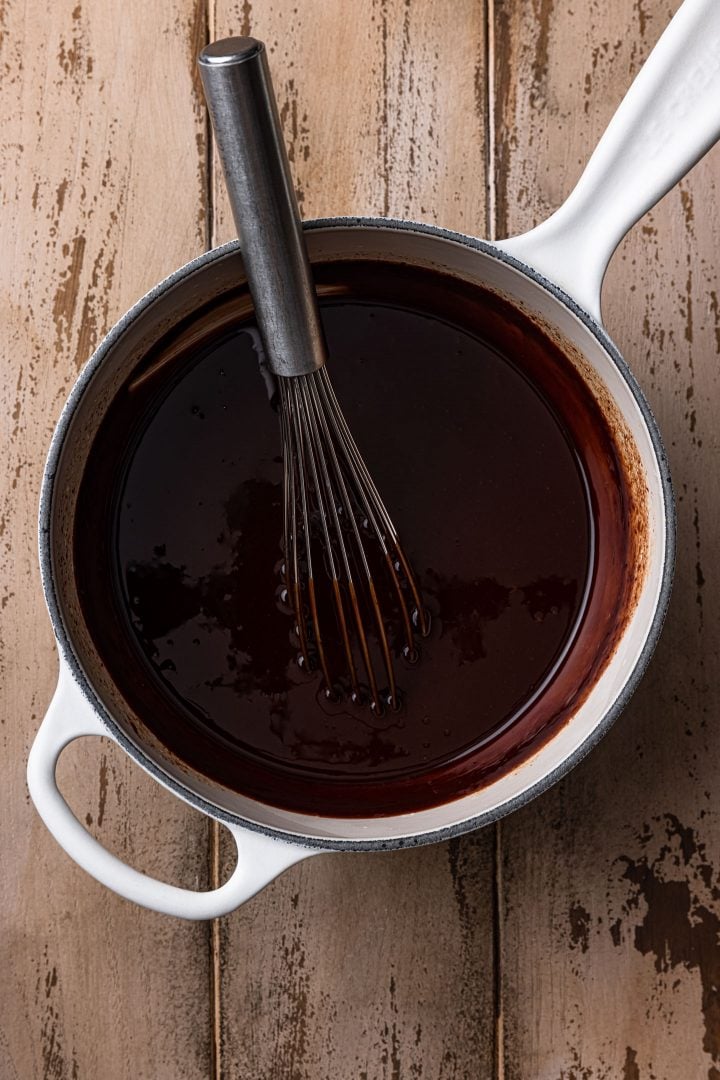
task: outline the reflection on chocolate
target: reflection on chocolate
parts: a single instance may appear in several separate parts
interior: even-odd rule
[[[273,804],[338,815],[390,813],[431,805],[471,789],[532,750],[562,722],[607,657],[628,581],[627,495],[611,436],[590,393],[556,346],[500,299],[429,271],[358,263],[321,266],[317,278],[332,291],[321,301],[335,385],[354,434],[408,549],[433,623],[417,664],[402,655],[403,637],[392,643],[403,707],[377,716],[341,683],[334,698],[324,694],[318,674],[300,668],[294,621],[281,595],[282,471],[278,422],[257,364],[256,334],[248,317],[228,329],[226,301],[223,329],[213,334],[213,310],[204,312],[205,340],[189,324],[157,348],[111,408],[93,447],[77,510],[76,555],[85,615],[100,652],[133,709],[172,751],[216,781]],[[378,548],[376,577],[396,605]],[[90,556],[88,537],[101,537],[100,558]],[[319,600],[331,628],[330,588]]]

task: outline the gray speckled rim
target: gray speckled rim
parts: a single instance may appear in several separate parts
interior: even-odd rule
[[[640,656],[623,688],[582,745],[561,764],[515,798],[490,811],[450,826],[406,837],[383,840],[353,840],[307,837],[264,826],[220,809],[165,773],[127,737],[96,695],[76,655],[58,603],[51,560],[50,529],[54,483],[60,456],[74,411],[106,355],[132,322],[177,282],[220,257],[241,248],[237,240],[207,252],[176,270],[135,304],[108,333],[81,372],[65,404],[51,442],[42,483],[39,510],[39,553],[43,590],[59,648],[81,690],[115,740],[139,765],[184,801],[217,820],[264,834],[279,840],[323,850],[387,850],[425,845],[468,833],[496,821],[518,809],[562,778],[594,748],[628,703],[646,669],[659,638],[669,602],[675,559],[676,523],[674,498],[667,458],[655,418],[630,369],[602,326],[560,288],[525,264],[485,241],[427,224],[383,218],[339,217],[312,220],[303,224],[306,231],[345,228],[399,230],[420,233],[461,244],[514,267],[540,285],[585,325],[610,357],[627,384],[644,419],[657,459],[662,487],[666,541],[662,581],[655,611]]]

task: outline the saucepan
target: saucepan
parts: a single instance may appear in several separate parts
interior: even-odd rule
[[[601,323],[600,292],[607,263],[624,234],[720,137],[720,4],[715,0],[685,0],[628,92],[570,197],[547,221],[523,235],[496,244],[424,224],[386,219],[336,218],[305,223],[311,262],[350,258],[390,261],[433,268],[509,298],[562,342],[618,435],[639,508],[633,589],[613,653],[569,719],[532,754],[480,788],[426,810],[371,818],[336,818],[273,807],[220,787],[191,763],[179,762],[132,711],[97,656],[78,598],[73,562],[72,530],[80,480],[94,435],[118,388],[153,344],[184,318],[243,281],[242,248],[236,241],[209,252],[179,269],[136,304],[107,335],[82,372],[64,408],[49,450],[40,504],[40,558],[44,590],[59,650],[60,670],[57,688],[27,762],[31,797],[48,828],[70,856],[95,878],[126,898],[154,910],[195,920],[228,913],[297,861],[322,852],[400,848],[443,840],[491,823],[545,790],[584,756],[610,727],[641,678],[660,632],[671,586],[675,532],[671,482],[659,432],[641,390]],[[105,849],[73,815],[56,785],[55,771],[60,752],[74,739],[88,735],[109,736],[168,790],[229,828],[237,845],[237,865],[225,885],[205,893],[179,888],[137,872]]]

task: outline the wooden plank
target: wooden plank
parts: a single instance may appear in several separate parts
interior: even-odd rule
[[[506,1079],[578,1080],[720,1078],[720,938],[720,821],[716,805],[718,747],[714,721],[719,709],[718,536],[717,402],[720,391],[718,293],[720,154],[717,149],[632,232],[614,259],[603,295],[607,324],[645,389],[665,435],[678,499],[679,545],[675,590],[663,639],[642,688],[605,742],[559,786],[502,825],[502,998]],[[608,0],[567,6],[541,0],[525,5],[496,0],[495,37],[498,235],[519,231],[548,214],[568,191],[635,72],[678,5],[664,0]]]
[[[462,1080],[467,1076],[491,1077],[494,1029],[491,897],[492,851],[489,833],[412,852],[321,856],[292,871],[221,925],[222,1077],[291,1078],[385,1080],[407,1076]]]
[[[493,1075],[494,989],[492,892],[493,834],[488,832],[448,845],[388,855],[322,856],[293,869],[217,929],[221,973],[221,1076],[263,1080],[426,1077],[433,1080]],[[267,42],[290,154],[305,217],[349,213],[405,215],[484,232],[485,66],[484,6],[472,0],[452,0],[306,2],[291,9],[280,0],[232,3],[218,2],[212,25],[215,35],[250,32]],[[216,186],[216,241],[234,235],[220,182]]]
[[[193,57],[205,34],[204,5],[182,0],[155,5],[128,0],[115,15],[105,5],[77,0],[8,0],[0,6],[3,83],[0,235],[3,374],[2,387],[3,458],[0,473],[2,617],[0,726],[3,812],[0,822],[3,869],[0,876],[3,970],[0,992],[0,1076],[13,1080],[65,1080],[101,1077],[182,1080],[207,1077],[211,1068],[208,928],[159,917],[123,902],[75,867],[48,834],[28,800],[24,773],[28,748],[55,685],[57,662],[39,583],[36,550],[36,508],[44,455],[58,413],[79,369],[110,324],[154,282],[205,247],[204,120],[192,75]],[[60,781],[77,811],[108,846],[139,866],[169,880],[202,886],[207,878],[207,823],[157,787],[121,753],[88,738],[67,752]]]
[[[344,214],[410,217],[481,235],[485,233],[485,60],[484,5],[474,0],[414,0],[338,0],[333,4],[310,0],[292,9],[284,0],[214,0],[213,36],[250,33],[266,42],[302,215],[306,218]],[[235,235],[216,162],[216,207],[214,240],[219,243]]]

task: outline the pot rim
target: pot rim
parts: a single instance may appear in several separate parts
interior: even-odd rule
[[[534,269],[488,241],[425,223],[389,218],[347,216],[312,219],[303,223],[305,231],[345,228],[411,231],[458,243],[511,266],[542,287],[581,322],[599,342],[627,384],[647,428],[660,475],[665,533],[665,547],[661,584],[650,624],[639,656],[622,689],[609,708],[601,715],[589,736],[574,752],[517,796],[488,811],[456,823],[413,835],[383,839],[336,839],[314,837],[266,826],[220,808],[163,771],[137,744],[131,741],[99,699],[81,666],[64,623],[55,588],[52,563],[50,531],[54,485],[62,450],[76,409],[94,375],[113,346],[132,323],[161,296],[188,275],[242,247],[237,239],[212,249],[181,266],[146,293],[110,329],[82,369],[66,401],[52,437],[43,474],[39,505],[39,558],[43,591],[60,654],[60,662],[67,664],[79,688],[112,737],[135,762],[178,797],[214,819],[280,840],[322,850],[385,850],[421,846],[465,834],[503,818],[548,789],[579,763],[609,730],[639,684],[657,644],[666,615],[672,585],[676,544],[676,510],[668,462],[656,419],[631,370],[604,328],[567,293]]]

